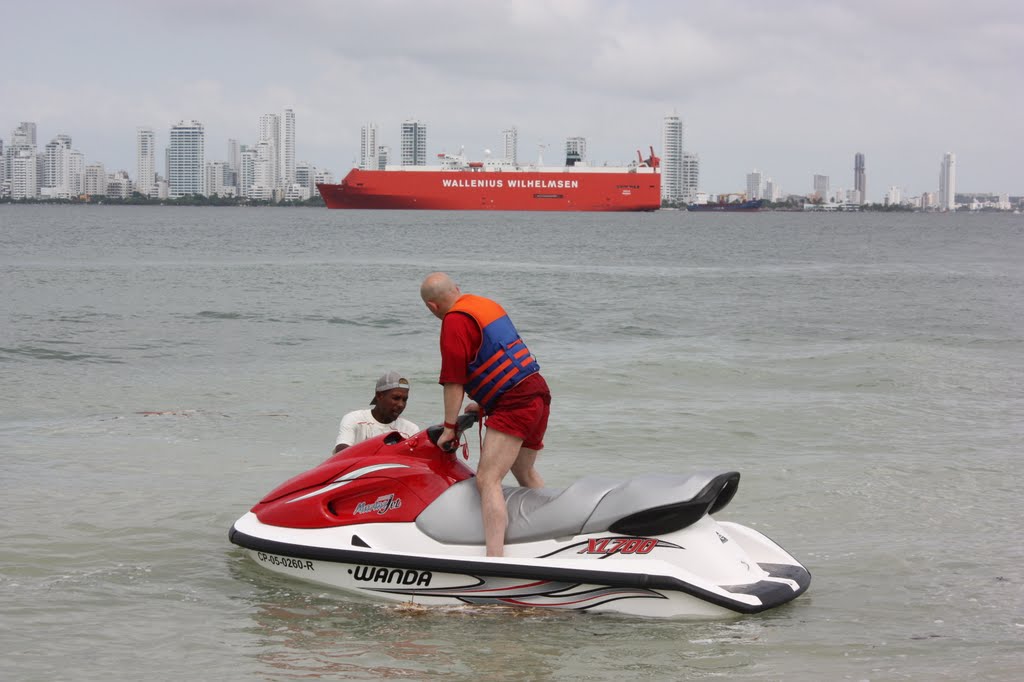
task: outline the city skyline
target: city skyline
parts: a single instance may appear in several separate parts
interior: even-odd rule
[[[136,128],[136,175],[122,169],[107,174],[102,162],[86,165],[85,155],[72,147],[72,135],[59,133],[38,152],[38,123],[22,121],[10,134],[11,142],[5,150],[0,139],[0,197],[66,199],[83,194],[127,196],[134,191],[153,198],[178,198],[190,195],[238,197],[263,201],[303,201],[319,194],[314,183],[335,181],[333,171],[295,160],[296,120],[294,109],[287,107],[283,114],[267,113],[258,116],[258,142],[251,146],[230,137],[226,142],[227,159],[205,161],[206,140],[201,121],[180,121],[170,127],[170,143],[164,151],[166,178],[155,171],[154,129],[142,126]],[[901,185],[890,185],[879,202],[865,198],[866,166],[864,153],[854,153],[853,189],[831,188],[829,175],[813,174],[811,191],[784,192],[778,182],[756,169],[745,175],[745,192],[718,193],[699,190],[700,157],[684,150],[684,125],[678,114],[665,115],[662,125],[662,201],[672,204],[712,201],[727,196],[776,201],[800,199],[830,206],[848,206],[874,204],[914,206],[927,209],[956,210],[956,195],[976,196],[963,205],[968,208],[987,206],[1010,210],[1009,193],[957,191],[955,153],[945,152],[940,165],[937,190],[910,196]],[[425,165],[427,144],[426,125],[411,118],[401,124],[402,151],[399,165]],[[377,124],[370,122],[361,126],[359,167],[383,169],[389,165],[390,145],[377,144]],[[566,165],[590,162],[585,136],[566,137],[562,155]],[[504,161],[514,163],[517,153],[517,129],[502,130]],[[35,167],[35,188],[26,185],[30,167]]]
[[[15,29],[5,34],[9,53],[34,55],[25,66],[5,73],[0,136],[20,121],[39,121],[45,141],[60,132],[72,133],[78,150],[111,168],[135,168],[134,129],[153,126],[158,150],[167,146],[167,127],[180,119],[204,123],[210,159],[223,157],[219,140],[252,138],[252,116],[290,105],[302,121],[298,157],[339,173],[358,162],[360,126],[374,120],[395,153],[401,144],[392,131],[413,116],[428,126],[430,154],[465,148],[467,156],[481,157],[484,149],[502,150],[502,130],[517,128],[520,162],[536,160],[539,145],[560,146],[565,137],[585,136],[592,161],[625,162],[661,139],[661,118],[677,110],[687,127],[687,150],[700,157],[703,191],[742,191],[746,174],[756,167],[787,192],[809,192],[813,173],[830,176],[835,186],[850,187],[850,154],[859,151],[868,158],[868,201],[881,201],[887,187],[902,186],[908,195],[937,191],[936,158],[953,149],[959,158],[958,185],[966,191],[1022,193],[1024,182],[1014,155],[1024,94],[1018,64],[1024,63],[1024,11],[1015,4],[982,0],[966,12],[955,2],[906,5],[786,1],[770,5],[735,1],[705,6],[692,3],[595,1],[583,3],[390,3],[348,6],[344,13],[318,3],[252,2],[243,13],[236,4],[183,2],[168,6],[97,1],[87,6],[56,0],[53,10],[63,17],[45,32]],[[23,4],[7,8],[5,23],[29,28],[39,21],[34,10]],[[109,69],[71,70],[87,47],[90,61],[119,65],[115,79]],[[190,45],[167,60],[167,46]]]

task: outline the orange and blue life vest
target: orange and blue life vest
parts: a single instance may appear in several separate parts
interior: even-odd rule
[[[489,411],[504,393],[528,376],[539,372],[539,364],[527,347],[503,308],[497,302],[476,295],[464,294],[454,304],[448,312],[459,312],[469,315],[481,330],[482,339],[478,353],[468,366],[469,375],[465,387],[467,394],[480,405],[485,412]]]

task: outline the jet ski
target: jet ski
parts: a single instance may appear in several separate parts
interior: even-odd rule
[[[509,517],[504,558],[486,557],[479,498],[472,470],[453,453],[435,445],[443,427],[436,425],[407,438],[395,432],[353,445],[274,489],[233,524],[228,537],[266,570],[378,599],[429,605],[499,605],[630,614],[635,616],[709,618],[758,613],[793,600],[809,588],[810,572],[772,540],[744,525],[713,519],[735,496],[741,475],[732,471],[706,471],[687,475],[649,474],[623,479],[589,475],[564,488],[505,488]],[[459,417],[457,438],[475,422],[475,414]]]

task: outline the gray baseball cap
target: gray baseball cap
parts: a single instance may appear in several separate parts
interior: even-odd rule
[[[369,404],[373,405],[376,404],[376,393],[398,388],[403,388],[407,390],[410,388],[410,382],[397,371],[392,370],[385,373],[377,380],[375,388],[375,395]]]

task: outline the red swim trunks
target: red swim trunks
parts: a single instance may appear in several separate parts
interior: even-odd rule
[[[523,447],[539,451],[544,447],[543,440],[549,418],[551,397],[547,384],[540,374],[534,374],[525,379],[502,396],[492,410],[486,415],[485,426],[523,439]]]

